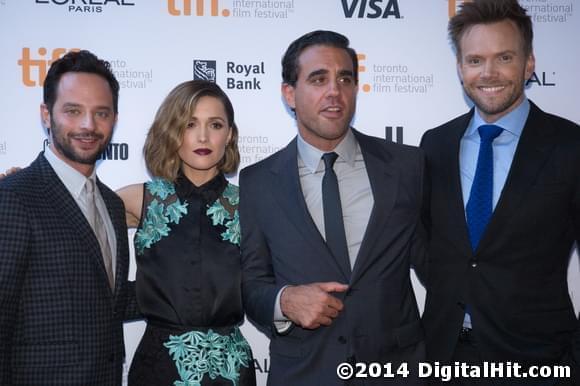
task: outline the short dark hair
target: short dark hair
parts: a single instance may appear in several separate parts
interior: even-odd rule
[[[517,0],[474,0],[470,2],[464,2],[455,16],[450,19],[448,26],[449,37],[453,45],[455,51],[458,58],[461,56],[460,43],[461,38],[470,27],[477,24],[488,24],[507,20],[511,20],[517,27],[522,37],[524,53],[528,57],[532,52],[533,30],[531,18],[526,12],[525,8],[521,7]]]
[[[57,90],[60,79],[65,73],[74,72],[95,74],[104,78],[108,83],[111,89],[113,100],[114,112],[118,114],[118,108],[119,84],[112,71],[110,63],[100,59],[92,53],[86,50],[72,51],[66,54],[61,58],[53,62],[49,69],[43,85],[43,100],[48,109],[51,113],[57,97]]]
[[[300,37],[291,43],[285,53],[282,59],[282,78],[284,83],[295,86],[298,76],[299,69],[298,66],[298,60],[301,53],[307,48],[311,46],[318,45],[328,46],[343,49],[348,53],[352,61],[354,74],[355,83],[358,83],[358,60],[356,52],[353,48],[349,47],[349,39],[343,35],[332,31],[317,30],[308,33]]]

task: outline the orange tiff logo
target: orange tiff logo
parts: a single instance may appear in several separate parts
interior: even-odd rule
[[[192,14],[192,6],[195,1],[195,16],[205,16],[205,6],[208,1],[210,5],[210,16],[219,16],[219,0],[168,0],[168,11],[170,15],[175,16],[182,16],[180,15],[191,16]],[[221,11],[221,15],[226,17],[230,15],[230,10],[225,8]],[[180,7],[175,3],[180,3],[181,7]]]
[[[456,14],[458,6],[463,3],[473,1],[471,0],[448,0],[448,13],[450,18],[454,16]]]
[[[22,81],[24,85],[28,87],[43,86],[44,81],[49,67],[53,62],[61,57],[69,51],[80,51],[76,48],[71,49],[57,48],[53,49],[50,55],[47,55],[48,51],[45,47],[41,47],[36,51],[41,58],[31,58],[31,49],[25,46],[22,50],[22,56],[20,60],[18,60],[17,64],[22,67]],[[33,76],[33,69],[36,69],[36,77]]]

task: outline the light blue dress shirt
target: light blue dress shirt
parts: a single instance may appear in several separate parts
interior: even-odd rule
[[[511,166],[530,108],[530,102],[525,98],[522,103],[515,109],[495,122],[488,123],[483,120],[477,108],[460,142],[459,161],[462,192],[464,208],[467,204],[476,170],[480,144],[478,129],[481,125],[492,124],[502,127],[503,131],[492,143],[493,153],[493,196],[492,208],[495,209],[508,176]],[[472,329],[471,317],[466,313],[463,326]]]

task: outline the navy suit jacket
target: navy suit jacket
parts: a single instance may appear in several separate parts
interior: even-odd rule
[[[240,214],[242,233],[243,294],[247,315],[271,337],[270,350],[271,362],[268,384],[279,386],[343,385],[336,375],[336,365],[346,361],[375,361],[389,363],[407,362],[411,371],[424,356],[423,332],[409,275],[411,258],[418,243],[415,239],[420,213],[424,159],[419,149],[392,143],[353,131],[362,151],[374,198],[374,206],[352,274],[334,258],[308,212],[301,188],[298,172],[296,138],[284,149],[264,160],[240,171]],[[334,281],[349,284],[348,292],[336,295],[344,302],[345,308],[330,326],[309,330],[296,326],[286,335],[278,335],[273,327],[274,301],[282,286]],[[399,378],[388,384],[422,384],[409,379]],[[371,384],[371,380],[350,384]],[[382,385],[385,379],[373,381]]]
[[[46,386],[51,385],[121,385],[124,355],[122,320],[137,316],[133,287],[127,281],[129,259],[123,203],[116,194],[98,181],[98,187],[105,202],[116,233],[117,245],[115,290],[110,289],[97,239],[79,207],[42,154],[30,166],[0,181],[0,385]]]
[[[470,246],[461,189],[459,166],[459,151],[460,141],[473,114],[474,110],[424,134],[421,145],[426,154],[430,196],[424,211],[429,235],[429,269],[424,323],[427,336],[428,359],[450,361],[463,321],[465,304],[470,304],[474,333],[484,360],[507,361],[534,364],[560,363],[569,360],[574,350],[578,356],[580,327],[568,293],[567,270],[571,249],[575,240],[580,240],[580,127],[574,123],[542,111],[531,102],[531,109],[523,130],[506,182],[490,222],[475,252]]]

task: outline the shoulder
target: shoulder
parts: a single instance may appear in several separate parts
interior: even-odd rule
[[[421,147],[432,142],[437,142],[442,140],[446,138],[450,135],[450,131],[459,130],[464,130],[467,126],[473,114],[473,109],[468,112],[464,114],[458,116],[440,125],[426,131],[423,135],[421,141]]]
[[[41,160],[37,159],[31,165],[20,170],[1,179],[0,180],[0,191],[10,191],[24,195],[40,195],[43,191],[42,186],[47,180],[47,175],[40,164]],[[54,178],[58,178],[55,174]]]
[[[273,168],[276,168],[285,163],[288,158],[293,156],[296,161],[296,139],[294,139],[284,148],[272,154],[266,158],[248,166],[247,166],[240,171],[240,185],[242,185],[242,180],[256,176],[257,176]]]
[[[381,138],[371,136],[355,131],[355,134],[362,151],[365,152],[371,152],[380,155],[387,155],[396,161],[411,162],[423,159],[423,152],[419,147],[397,143]]]
[[[137,184],[132,184],[121,188],[116,191],[117,195],[122,199],[126,206],[131,202],[142,200],[144,188],[144,183],[139,183]]]

